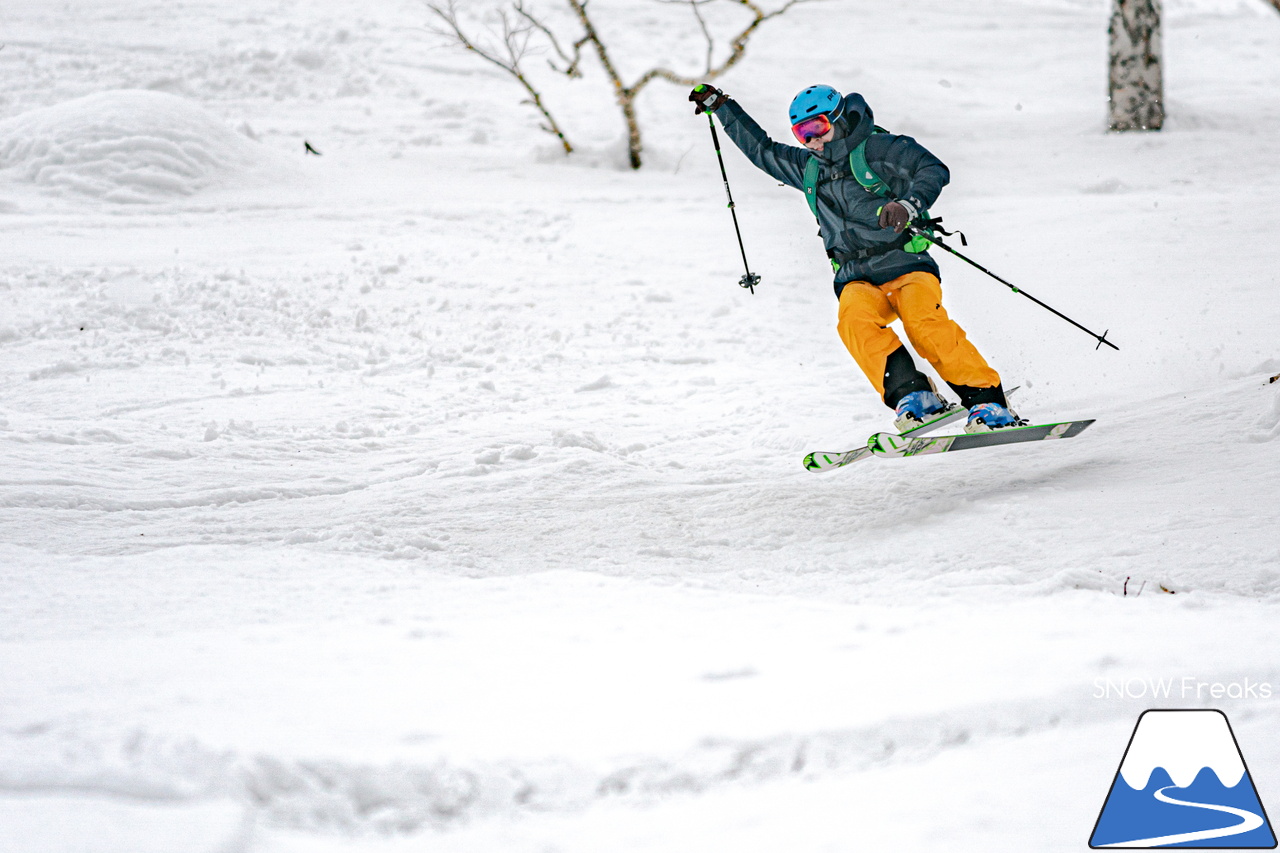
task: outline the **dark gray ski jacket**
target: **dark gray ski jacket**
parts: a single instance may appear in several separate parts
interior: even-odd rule
[[[862,187],[849,172],[849,153],[865,139],[867,164],[892,188],[895,198],[908,201],[920,213],[934,204],[950,177],[948,167],[911,137],[888,133],[875,134],[872,111],[861,96],[853,92],[843,98],[843,113],[836,126],[845,134],[825,145],[821,153],[771,140],[761,127],[731,98],[715,112],[732,141],[758,167],[782,183],[803,191],[805,166],[811,157],[818,157],[822,164],[816,195],[818,219],[827,254],[836,258],[894,242],[900,235],[878,225],[879,209],[891,199],[878,197]],[[842,261],[834,280],[837,298],[846,282],[858,280],[880,285],[915,270],[941,277],[936,262],[925,253],[912,253],[896,249],[861,260]]]

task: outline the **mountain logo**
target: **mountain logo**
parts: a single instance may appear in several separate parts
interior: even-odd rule
[[[1277,841],[1225,714],[1217,710],[1146,710],[1139,718],[1090,838],[1089,848],[1200,848],[1275,849]]]

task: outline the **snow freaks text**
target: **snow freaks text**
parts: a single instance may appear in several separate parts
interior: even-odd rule
[[[1246,678],[1242,681],[1220,682],[1203,681],[1191,676],[1179,678],[1157,679],[1147,678],[1107,679],[1094,679],[1093,699],[1193,699],[1197,700],[1229,698],[1234,699],[1270,699],[1274,693],[1272,684]]]

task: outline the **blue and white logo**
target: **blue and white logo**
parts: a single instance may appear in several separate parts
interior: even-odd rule
[[[1203,848],[1274,849],[1278,844],[1225,714],[1216,710],[1147,710],[1138,721],[1090,839],[1090,848]]]

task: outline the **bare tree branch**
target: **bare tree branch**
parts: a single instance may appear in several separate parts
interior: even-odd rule
[[[708,74],[711,71],[714,51],[714,41],[707,24],[701,13],[699,0],[689,0],[692,12],[707,43],[705,70]]]
[[[707,44],[705,69],[704,74],[709,74],[712,68],[714,45],[714,40],[706,21],[701,12],[700,6],[710,3],[716,0],[657,0],[657,2],[667,5],[689,5]]]
[[[465,33],[457,17],[456,0],[449,0],[444,7],[434,4],[428,4],[428,8],[441,20],[447,29],[432,27],[433,32],[448,38],[452,38],[468,50],[511,75],[523,86],[529,96],[527,103],[532,104],[542,115],[547,123],[539,128],[556,136],[560,141],[566,154],[572,153],[573,147],[544,103],[539,92],[531,83],[520,66],[528,48],[531,26],[515,26],[505,11],[500,13],[501,30],[500,40],[506,56],[500,56],[479,44]],[[524,14],[518,7],[517,13]]]
[[[614,89],[617,102],[623,113],[628,129],[628,145],[630,165],[634,170],[641,167],[640,153],[642,148],[639,126],[635,110],[635,91],[626,87],[612,61],[604,44],[600,39],[593,23],[587,13],[586,6],[587,0],[566,0],[576,13],[584,30],[586,40],[593,44],[598,57]]]
[[[581,59],[581,49],[588,39],[584,37],[573,44],[573,52],[572,57],[562,49],[558,39],[552,30],[524,7],[523,2],[518,1],[512,4],[515,12],[526,20],[535,28],[544,34],[561,60],[566,64],[566,68],[558,68],[549,59],[548,64],[554,70],[571,78],[580,78],[582,73],[579,67]]]
[[[776,10],[767,13],[753,0],[725,0],[742,6],[750,11],[753,17],[744,29],[730,40],[730,55],[718,66],[713,68],[709,67],[701,78],[685,77],[665,68],[652,69],[644,74],[631,88],[637,92],[654,79],[660,78],[681,86],[689,85],[709,81],[721,76],[737,64],[745,54],[747,43],[758,28],[767,21],[783,14],[796,5],[822,1],[820,0],[789,0]]]
[[[534,34],[546,39],[562,66],[548,59],[550,69],[572,78],[581,77],[582,49],[590,45],[614,91],[615,99],[627,125],[629,158],[632,168],[640,168],[642,147],[636,104],[638,96],[647,85],[659,78],[677,85],[691,85],[720,77],[736,65],[745,55],[747,44],[760,26],[799,5],[820,0],[785,0],[775,9],[766,12],[758,0],[655,0],[666,5],[688,6],[706,43],[705,66],[700,77],[688,77],[664,67],[650,68],[629,85],[624,80],[588,11],[589,0],[565,0],[581,27],[582,34],[569,50],[548,24],[526,5],[526,0],[511,0],[511,10],[518,20],[513,21],[504,10],[500,15],[502,53],[482,45],[465,33],[457,18],[457,0],[448,0],[444,6],[433,3],[428,6],[447,27],[435,32],[454,39],[464,47],[516,78],[529,94],[529,102],[539,110],[547,121],[542,129],[559,136],[567,153],[573,150],[520,66]],[[742,30],[728,40],[728,53],[719,64],[715,64],[716,40],[702,7],[722,2],[742,7],[751,17]]]

